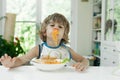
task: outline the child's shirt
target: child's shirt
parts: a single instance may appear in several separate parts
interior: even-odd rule
[[[48,56],[59,58],[57,59],[62,59],[66,58],[71,59],[71,54],[68,48],[68,47],[63,44],[58,45],[60,46],[54,47],[48,46],[46,42],[42,44],[41,53],[39,53],[40,55],[40,57],[50,55]]]

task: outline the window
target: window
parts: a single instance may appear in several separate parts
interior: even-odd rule
[[[22,44],[23,47],[26,52],[31,48],[34,46],[37,41],[39,37],[37,35],[38,30],[39,26],[37,26],[39,22],[43,20],[44,18],[50,14],[54,13],[55,12],[61,13],[65,15],[70,22],[71,22],[71,0],[29,0],[31,1],[27,0],[6,0],[6,12],[9,13],[15,13],[17,14],[16,19],[15,36],[19,38],[23,41]]]
[[[42,8],[41,9],[42,15],[41,16],[42,20],[47,16],[50,14],[57,12],[60,13],[64,14],[66,18],[70,21],[71,21],[71,0],[41,0],[42,4]]]
[[[36,25],[36,16],[37,18],[36,13],[36,0],[30,0],[32,1],[26,0],[13,0],[15,1],[11,0],[7,0],[6,3],[6,12],[9,13],[15,13],[17,14],[16,19],[15,35],[15,37],[17,37],[21,39],[22,39],[22,46],[26,52],[27,51],[31,48],[31,47],[35,45],[35,41]]]

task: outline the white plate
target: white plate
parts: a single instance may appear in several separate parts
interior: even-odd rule
[[[47,64],[37,63],[33,61],[30,62],[37,68],[37,69],[45,71],[52,71],[60,69],[64,67],[65,67],[65,63],[57,64]]]

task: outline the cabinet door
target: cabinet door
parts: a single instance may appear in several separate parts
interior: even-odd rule
[[[106,46],[105,44],[103,47],[102,45],[101,52],[102,52],[101,57],[101,66],[117,66],[119,63],[119,55],[114,46],[110,46],[108,45]]]
[[[120,7],[119,2],[120,4],[120,0],[106,0],[106,2],[105,6],[106,4],[105,8],[106,12],[105,13],[105,22],[103,28],[104,26],[104,40],[107,41],[120,41],[120,35],[119,37],[120,33],[120,14],[119,16],[120,12],[120,8],[118,7]]]
[[[118,66],[119,64],[118,57],[117,59],[118,55],[111,53],[113,54],[108,55],[108,53],[104,53],[103,57],[101,59],[101,66]]]
[[[113,0],[114,2],[113,12],[114,14],[113,13],[114,20],[113,24],[114,22],[113,27],[114,25],[113,30],[113,41],[120,41],[120,4],[119,6],[120,0]]]
[[[105,15],[104,27],[103,25],[104,29],[104,40],[107,41],[112,41],[113,35],[113,23],[112,25],[113,17],[113,7],[112,0],[106,0],[105,7],[105,12],[106,10]]]

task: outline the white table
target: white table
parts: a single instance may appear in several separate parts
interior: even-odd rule
[[[2,66],[0,66],[0,80],[120,80],[120,73],[119,75],[113,74],[115,70],[118,67],[89,67],[86,72],[81,72],[83,73],[78,72],[73,69],[69,67],[67,67],[61,70],[48,72],[42,71],[41,71],[37,69],[33,66],[23,66],[12,69],[10,69],[10,70]]]

